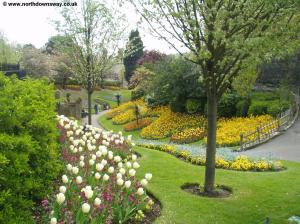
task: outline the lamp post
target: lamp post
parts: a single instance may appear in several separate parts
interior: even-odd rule
[[[121,96],[118,92],[118,94],[115,94],[115,97],[117,101],[117,104],[119,107],[120,103]]]

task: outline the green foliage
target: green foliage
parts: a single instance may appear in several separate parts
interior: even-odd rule
[[[151,96],[151,101],[152,105],[163,105],[171,103],[174,104],[180,104],[180,111],[185,107],[185,103],[187,98],[200,98],[206,95],[202,80],[199,78],[199,74],[197,70],[197,66],[194,64],[185,60],[181,57],[172,56],[174,57],[167,57],[163,60],[157,63],[147,66],[155,74],[147,91],[148,95]]]
[[[138,59],[140,59],[143,55],[143,47],[144,49],[143,43],[139,34],[139,31],[137,30],[132,30],[130,33],[128,42],[127,43],[126,48],[124,52],[124,56],[123,61],[125,68],[125,78],[129,83],[131,76],[132,76],[137,64]]]
[[[51,190],[51,182],[56,178],[61,167],[58,159],[57,136],[55,113],[55,103],[53,86],[48,84],[48,80],[34,80],[28,79],[24,81],[19,81],[16,77],[8,78],[0,73],[0,102],[1,106],[0,117],[0,184],[1,188],[0,197],[0,201],[3,201],[0,206],[0,223],[32,223],[31,209],[34,203],[45,197]]]
[[[275,117],[289,108],[289,103],[286,101],[281,103],[278,99],[278,101],[273,101],[268,103],[267,113]]]
[[[7,64],[5,63],[12,64],[18,63],[20,56],[18,47],[16,47],[10,44],[5,37],[3,33],[0,32],[0,64],[2,63]]]
[[[240,117],[246,117],[248,114],[248,112],[251,102],[250,98],[245,98],[247,99],[243,99],[239,101],[238,102],[236,105],[236,115]]]
[[[200,107],[201,107],[201,104],[200,99],[190,98],[191,99],[187,99],[186,102],[186,111],[191,114],[198,112]]]
[[[145,93],[143,89],[136,89],[138,90],[133,90],[131,94],[131,100],[135,100],[143,97]]]
[[[185,105],[184,103],[186,100],[185,96],[181,95],[180,96],[174,97],[170,102],[170,109],[174,112],[185,112]]]
[[[255,116],[260,115],[267,114],[268,108],[268,102],[266,101],[252,101],[251,105],[250,106],[248,111],[248,115],[253,115]]]
[[[231,117],[236,115],[236,105],[239,99],[236,93],[232,91],[231,91],[224,94],[223,95],[220,100],[218,104],[218,115],[221,117]]]

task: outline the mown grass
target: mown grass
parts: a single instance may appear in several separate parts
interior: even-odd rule
[[[300,215],[300,180],[299,176],[300,170],[300,163],[288,162],[284,162],[288,169],[281,172],[242,172],[217,169],[216,174],[216,183],[228,186],[233,189],[233,195],[228,198],[206,198],[193,195],[181,190],[180,186],[187,182],[192,183],[196,182],[203,183],[204,177],[204,167],[195,166],[182,161],[168,154],[153,150],[139,147],[133,148],[143,156],[139,160],[141,167],[138,172],[140,176],[147,172],[153,173],[153,179],[148,188],[161,202],[163,206],[162,215],[156,220],[156,224],[225,224],[255,224],[264,223],[266,217],[270,218],[272,224],[281,224],[288,223],[287,219],[293,215]]]

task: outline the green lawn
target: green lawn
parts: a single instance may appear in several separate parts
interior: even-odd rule
[[[217,169],[216,176],[216,183],[229,186],[233,188],[233,195],[228,198],[219,199],[215,198],[205,198],[192,195],[181,190],[180,186],[187,182],[194,182],[203,183],[204,177],[204,167],[196,166],[186,163],[168,154],[150,149],[135,147],[135,150],[143,156],[139,160],[141,167],[139,170],[139,176],[150,171],[153,175],[153,179],[149,185],[149,189],[161,202],[163,206],[161,217],[158,218],[155,223],[164,224],[176,223],[181,224],[220,224],[224,223],[233,224],[248,224],[264,223],[263,220],[267,217],[271,218],[272,224],[281,224],[288,223],[287,218],[293,215],[300,215],[300,163],[284,162],[288,169],[281,172],[267,172],[263,173],[253,172],[242,172]]]
[[[93,104],[95,104],[97,99],[102,102],[108,103],[110,106],[111,107],[116,107],[117,105],[115,94],[120,94],[121,96],[121,103],[129,101],[131,98],[131,91],[129,90],[124,89],[118,90],[113,90],[103,89],[100,91],[94,91],[93,95],[92,96]],[[63,90],[62,93],[62,100],[64,100],[66,96],[67,93],[71,93],[71,100],[74,101],[79,97],[87,100],[87,94],[85,90],[78,91],[70,90]]]
[[[273,224],[281,224],[288,223],[287,220],[291,215],[300,215],[300,163],[284,162],[288,169],[280,172],[242,172],[219,169],[216,172],[216,184],[222,184],[233,188],[233,195],[228,198],[219,199],[215,198],[205,198],[192,195],[181,190],[180,186],[187,182],[191,183],[196,182],[203,184],[204,176],[204,167],[192,165],[182,161],[166,153],[139,147],[133,148],[143,156],[139,160],[141,167],[138,172],[140,176],[147,172],[153,173],[153,181],[149,184],[149,189],[161,202],[163,206],[162,215],[156,220],[156,224],[227,224],[263,224],[266,217],[270,218]],[[121,125],[114,125],[103,116],[99,118],[99,122],[107,129],[117,131],[123,130]],[[138,138],[138,131],[134,132],[130,132],[135,140]]]

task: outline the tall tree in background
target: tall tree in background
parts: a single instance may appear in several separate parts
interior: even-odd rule
[[[131,77],[132,76],[137,64],[137,61],[142,57],[143,53],[143,47],[144,49],[143,43],[139,34],[139,31],[137,30],[132,30],[130,33],[128,42],[127,43],[126,48],[124,52],[124,58],[123,60],[125,68],[125,78],[128,83]]]
[[[199,72],[203,77],[207,93],[208,117],[206,163],[204,191],[208,194],[214,194],[215,190],[215,166],[216,144],[217,110],[217,102],[228,88],[236,77],[250,64],[256,64],[265,59],[269,59],[275,54],[279,55],[291,53],[299,43],[300,4],[299,0],[205,0],[129,0],[135,7],[156,34],[166,41],[180,53],[183,54],[182,47],[189,50],[192,56],[184,55],[187,59],[199,65]]]
[[[0,64],[15,64],[19,63],[20,57],[21,47],[19,46],[15,46],[9,43],[4,34],[0,32]]]
[[[87,91],[88,97],[88,123],[91,124],[92,96],[94,89],[98,84],[103,74],[113,66],[118,50],[119,41],[123,30],[120,29],[123,19],[119,17],[117,12],[112,10],[117,8],[115,5],[108,9],[108,5],[105,1],[87,0],[81,0],[81,7],[65,7],[61,12],[63,19],[62,23],[57,22],[58,28],[64,35],[70,37],[74,44],[66,48],[66,52],[71,60],[71,64],[70,68],[75,77]]]

